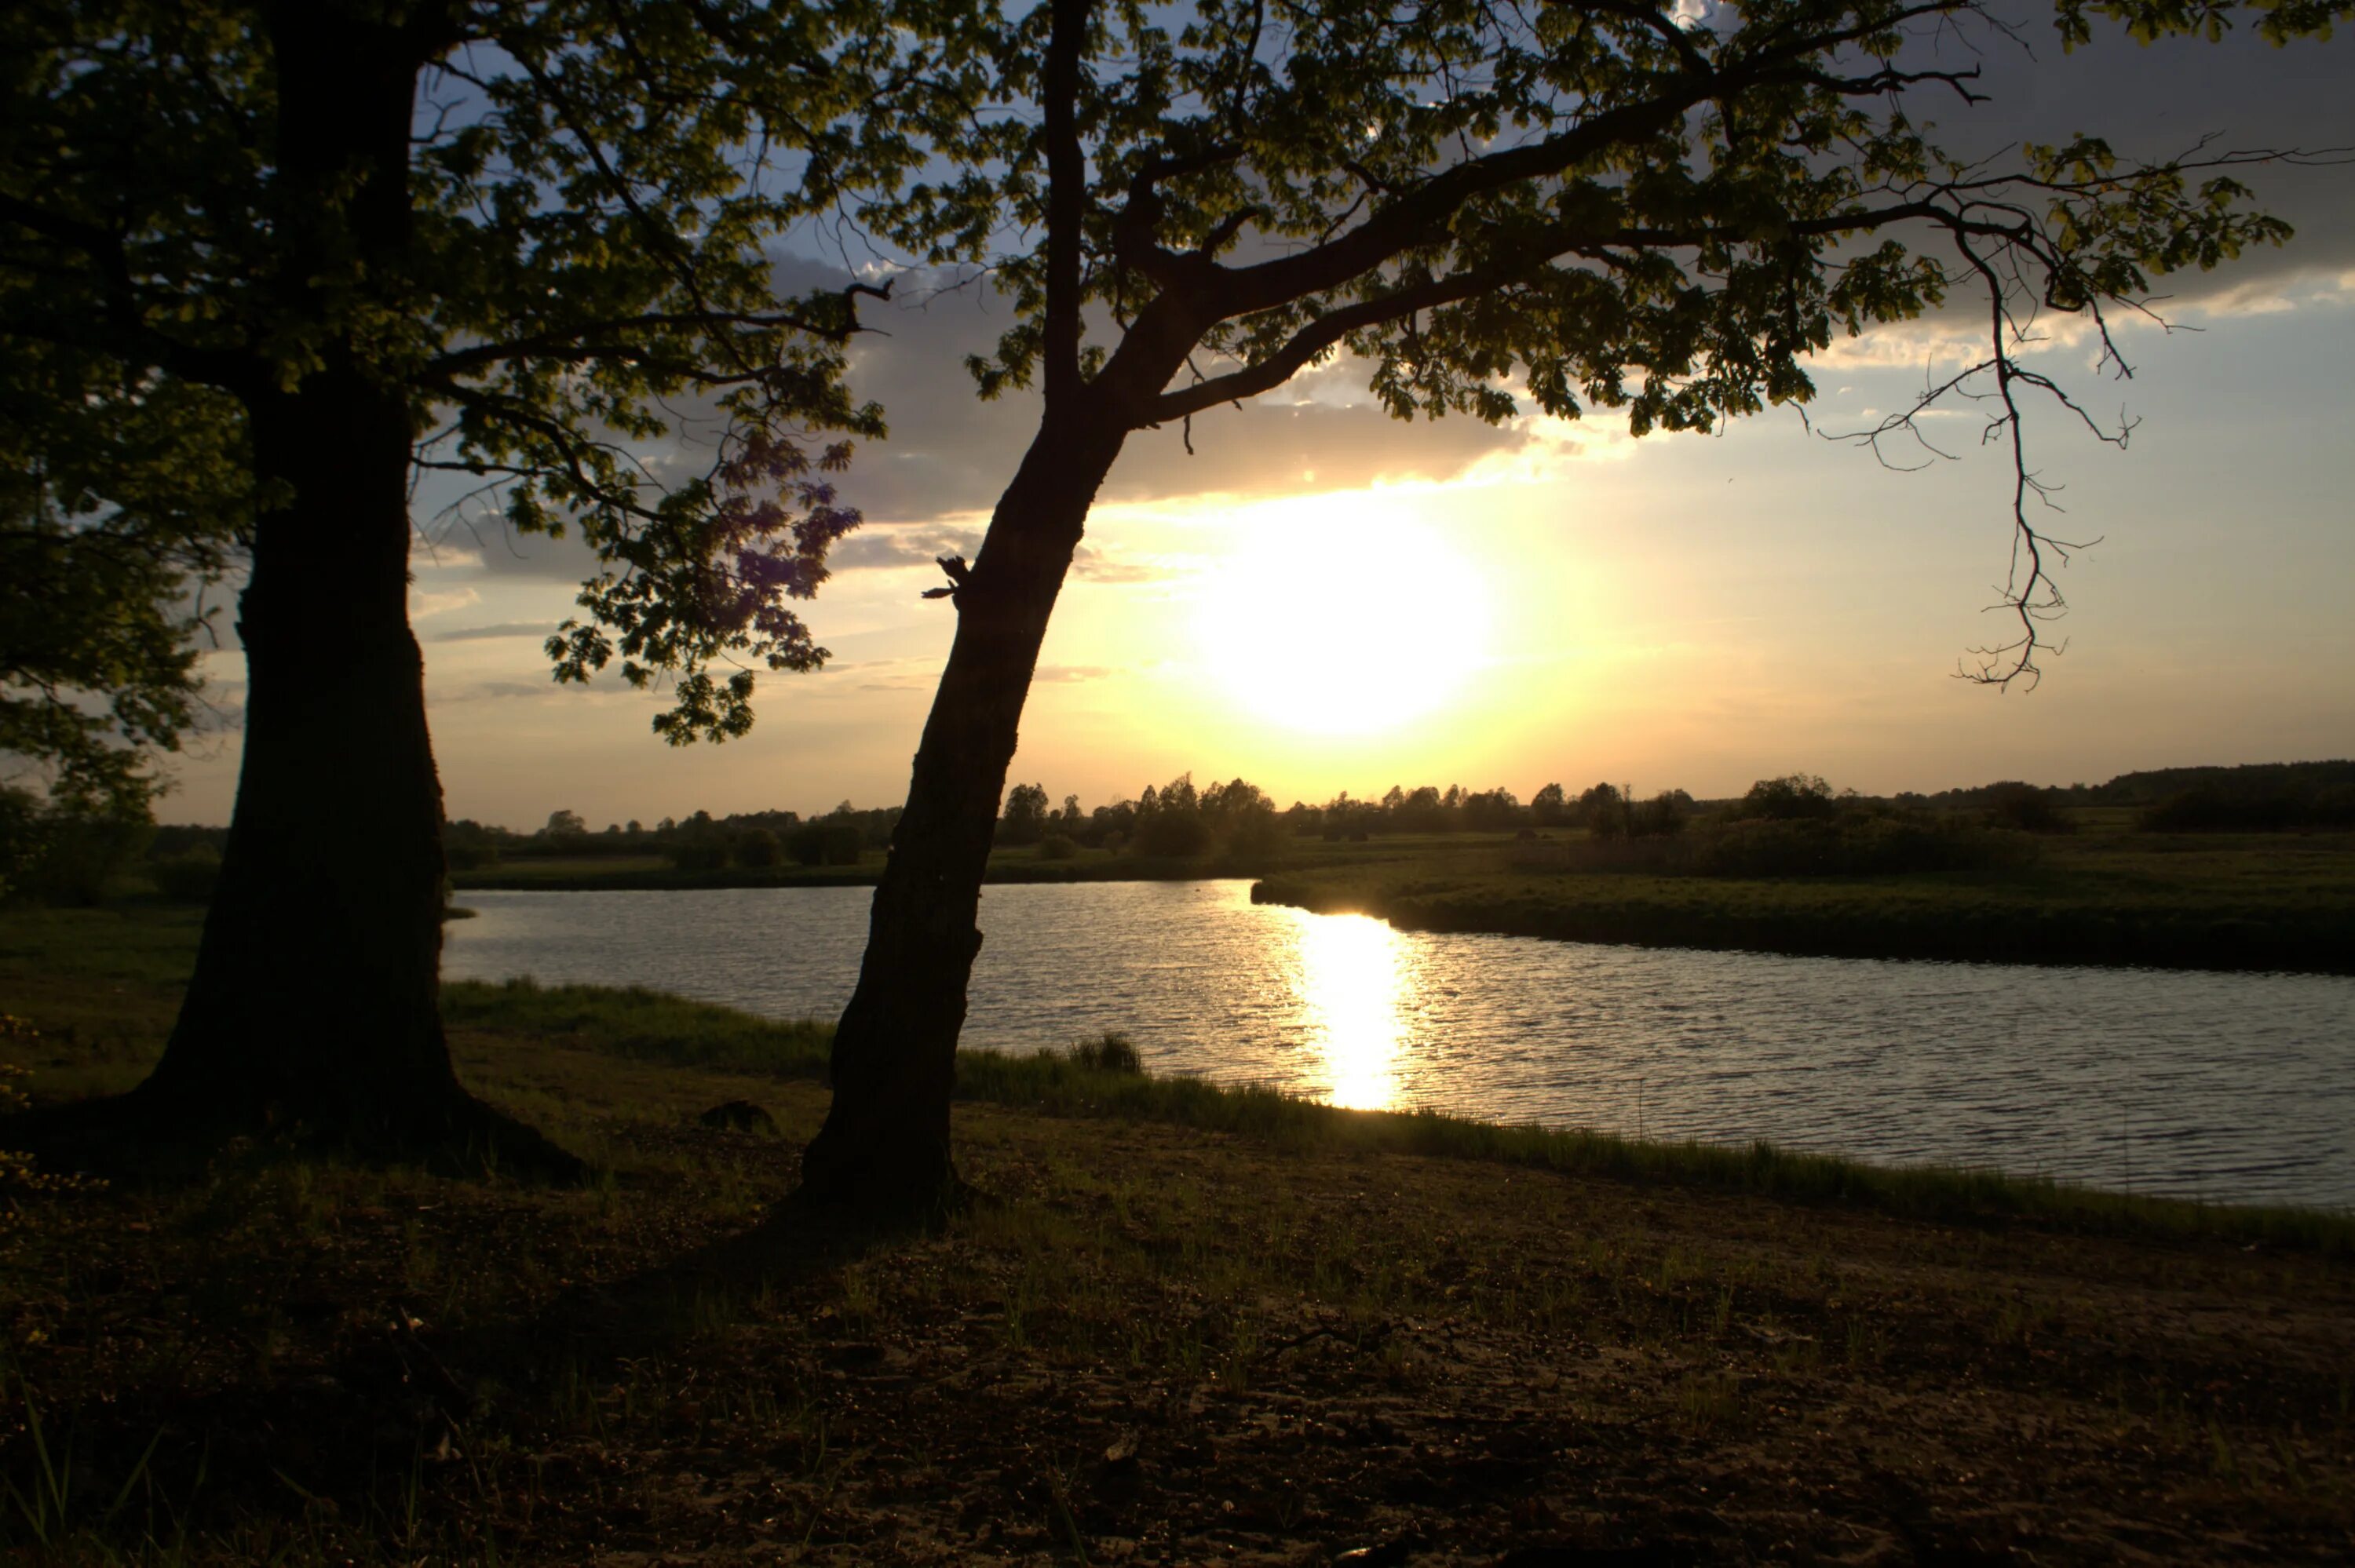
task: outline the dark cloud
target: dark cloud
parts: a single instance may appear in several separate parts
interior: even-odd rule
[[[942,529],[926,524],[868,524],[831,548],[827,561],[836,571],[931,566],[940,555],[961,555],[969,559],[977,552],[981,535],[977,530]]]
[[[552,625],[545,622],[506,622],[432,633],[427,640],[435,642],[446,642],[524,637],[527,636],[544,638],[553,630]]]
[[[541,682],[492,681],[476,683],[450,693],[435,693],[433,700],[437,703],[444,703],[495,699],[539,699],[566,694],[566,688],[552,679]]]
[[[1917,92],[1914,112],[1934,120],[1934,141],[1970,158],[2015,154],[2022,143],[2061,143],[2082,132],[2103,136],[2124,160],[2158,160],[2187,153],[2209,136],[2213,149],[2349,149],[2355,146],[2355,47],[2347,37],[2275,48],[2245,24],[2219,43],[2178,38],[2141,47],[2097,18],[2092,44],[2064,54],[2049,9],[2015,12],[2015,40],[1974,34],[1977,50],[1950,34],[1913,52],[1944,67],[1981,69],[1971,88],[1990,100],[1976,106]],[[2184,302],[2292,272],[2336,272],[2355,265],[2355,167],[2298,167],[2276,163],[2239,172],[2263,207],[2293,223],[2298,235],[2286,249],[2248,253],[2211,273],[2182,273],[2161,281],[2160,289]]]

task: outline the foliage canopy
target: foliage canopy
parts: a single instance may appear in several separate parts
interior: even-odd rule
[[[740,734],[750,724],[750,671],[717,681],[706,666],[726,659],[805,670],[826,657],[789,606],[824,579],[826,547],[857,522],[826,476],[847,460],[841,435],[881,433],[880,411],[854,402],[839,383],[840,343],[854,325],[849,292],[778,302],[767,239],[806,210],[811,175],[855,156],[858,121],[884,89],[877,52],[903,68],[923,64],[875,28],[870,6],[583,0],[343,0],[319,5],[201,0],[33,0],[12,8],[0,100],[0,393],[11,413],[11,471],[37,476],[6,506],[85,560],[126,531],[197,549],[200,573],[240,542],[236,515],[284,499],[254,491],[241,423],[257,402],[299,395],[324,370],[346,371],[403,400],[416,442],[415,466],[474,486],[450,514],[534,533],[580,532],[602,563],[581,599],[587,615],[550,648],[560,677],[581,679],[616,658],[632,683],[681,675],[657,728],[674,742]],[[329,168],[282,128],[320,115],[323,94],[410,133]],[[122,726],[151,737],[173,726],[170,678]],[[189,498],[177,519],[157,519],[152,493],[167,485]],[[654,443],[684,433],[686,455],[657,461]],[[123,496],[89,477],[95,468],[144,491]]]
[[[1987,430],[2015,459],[2014,641],[1980,652],[1980,679],[2035,678],[2044,620],[2062,609],[2047,568],[2072,546],[2044,533],[2020,422],[2029,394],[2043,395],[2105,439],[2123,442],[2020,355],[2041,313],[2084,315],[2118,370],[2113,316],[2140,307],[2155,278],[2285,239],[2287,226],[2254,209],[2238,170],[2285,154],[2196,147],[2179,156],[2137,162],[2092,134],[2027,148],[2001,166],[1950,156],[1925,131],[1927,100],[1966,109],[1982,101],[1972,45],[2011,31],[1975,0],[1756,0],[1738,5],[1631,0],[1398,0],[1364,7],[1300,0],[1199,0],[1183,8],[1049,0],[970,18],[989,69],[921,103],[902,123],[926,173],[861,212],[912,261],[986,273],[1018,312],[994,352],[968,362],[983,397],[1035,385],[1100,399],[1126,429],[1181,422],[1346,352],[1369,366],[1372,389],[1391,413],[1506,418],[1527,405],[1560,418],[1615,409],[1635,431],[1694,430],[1814,394],[1806,359],[1838,339],[1979,297],[1986,355],[1860,440],[1911,437],[1930,405],[1982,394]],[[2274,42],[2328,33],[2346,0],[2061,0],[2052,25],[2071,48],[2105,23],[2142,40],[2251,25]]]

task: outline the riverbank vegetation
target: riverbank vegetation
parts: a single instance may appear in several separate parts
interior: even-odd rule
[[[1564,939],[1862,957],[2355,972],[2355,833],[2279,836],[2147,834],[2094,829],[2038,843],[2032,860],[1879,874],[1845,859],[1804,874],[1693,874],[1644,846],[1594,847],[1583,842],[1451,845],[1366,865],[1301,868],[1263,878],[1253,896],[1324,912],[1376,914],[1402,929],[1485,932]],[[1701,852],[1809,855],[1823,847],[1818,832],[1780,828],[1761,842],[1732,835]],[[1855,853],[1855,839],[1833,846],[1840,857]]]
[[[2355,763],[2169,770],[2057,790],[2010,781],[1934,796],[1860,797],[1806,773],[1762,780],[1739,798],[1707,801],[1676,789],[1543,786],[1524,804],[1510,790],[1394,787],[1381,797],[1277,810],[1266,794],[1241,779],[1197,789],[1189,774],[1109,806],[1050,805],[1043,786],[1016,786],[986,874],[997,883],[1254,877],[1263,901],[1380,916],[1405,928],[1491,932],[1565,939],[1870,957],[2355,972],[2355,831],[2321,827],[2355,783]],[[569,810],[530,834],[452,823],[453,889],[615,890],[872,885],[897,813],[843,806],[809,821],[784,810],[714,819],[709,812],[591,832]],[[201,901],[218,865],[214,829],[155,829],[147,859],[104,867],[91,894]]]
[[[2354,1219],[2175,1203],[1960,1171],[1901,1171],[1761,1149],[1714,1150],[1350,1112],[1140,1073],[1117,1047],[1025,1059],[968,1053],[960,1066],[960,1166],[986,1198],[932,1232],[862,1231],[786,1204],[799,1149],[823,1114],[824,1025],[774,1023],[643,992],[462,984],[444,999],[453,1048],[470,1086],[595,1161],[585,1190],[360,1168],[285,1146],[237,1145],[188,1183],[23,1193],[0,1244],[0,1310],[11,1347],[0,1417],[1,1544],[48,1562],[553,1563],[640,1552],[720,1561],[1325,1561],[1359,1547],[1420,1564],[1491,1563],[1512,1552],[1683,1561],[2030,1554],[2045,1562],[2328,1555],[2355,1521]],[[194,913],[150,906],[0,916],[0,992],[27,1022],[5,1054],[48,1096],[135,1082],[162,1043],[193,952]],[[703,1112],[739,1100],[765,1109],[774,1133],[703,1125]]]

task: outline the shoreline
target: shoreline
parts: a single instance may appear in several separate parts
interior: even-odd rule
[[[1636,897],[1611,904],[1580,904],[1481,888],[1396,891],[1318,884],[1310,877],[1269,876],[1254,884],[1252,901],[1324,914],[1364,914],[1405,932],[1494,935],[1603,945],[1742,952],[1811,958],[2343,976],[2355,975],[2355,934],[2342,916],[2294,922],[2261,922],[2204,912],[2047,907],[2030,903],[1957,910],[1894,906],[1872,909],[1788,907],[1731,911]]]
[[[1674,894],[1628,896],[1599,876],[1581,890],[1602,895],[1582,903],[1494,886],[1382,888],[1320,868],[1282,873],[1218,863],[1108,861],[992,864],[984,885],[1041,885],[1127,882],[1249,881],[1252,901],[1324,914],[1366,914],[1406,932],[1497,935],[1591,944],[1838,959],[2157,969],[2207,972],[2355,975],[2355,925],[2339,912],[2283,911],[2272,920],[2191,909],[2045,906],[2025,894],[1955,908],[1907,906],[1900,884],[1868,890],[1858,906],[1808,907],[1815,885],[1764,882],[1721,891],[1689,878]],[[453,875],[457,892],[663,892],[874,886],[881,868],[862,866],[762,872],[634,868],[535,876],[489,870]],[[1760,887],[1769,890],[1767,908],[1710,907]]]

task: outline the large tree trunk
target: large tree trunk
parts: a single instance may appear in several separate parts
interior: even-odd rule
[[[141,1097],[157,1110],[230,1126],[297,1121],[372,1140],[445,1137],[473,1107],[454,1080],[438,1015],[442,805],[424,713],[421,658],[407,620],[409,416],[405,397],[346,373],[321,372],[292,394],[254,400],[251,426],[257,469],[286,499],[261,517],[238,623],[249,671],[242,770],[219,882],[206,921],[196,974],[163,1061]]]
[[[872,906],[870,931],[858,985],[838,1025],[832,1054],[834,1097],[827,1119],[804,1158],[804,1192],[825,1201],[902,1210],[940,1202],[956,1184],[950,1147],[950,1104],[970,969],[983,940],[976,923],[980,888],[1021,717],[1050,618],[1097,491],[1123,444],[1124,427],[1104,414],[1058,417],[1052,408],[996,509],[969,580],[957,595],[958,629],[915,759],[909,795]]]
[[[281,7],[271,17],[279,103],[274,191],[284,260],[271,290],[284,318],[319,331],[319,364],[289,390],[264,376],[243,392],[262,504],[238,622],[248,665],[242,772],[219,880],[204,927],[196,972],[162,1062],[133,1102],[154,1125],[195,1132],[282,1125],[381,1149],[504,1142],[509,1155],[546,1166],[553,1150],[472,1098],[456,1083],[438,1013],[442,808],[424,711],[421,657],[407,619],[412,412],[405,387],[368,371],[348,332],[368,332],[369,289],[401,286],[412,229],[409,140],[417,69],[432,51],[417,13],[323,4]]]

